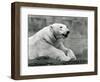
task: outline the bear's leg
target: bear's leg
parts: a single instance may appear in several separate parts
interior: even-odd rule
[[[68,49],[67,53],[67,57],[68,55],[71,59],[76,60],[77,59],[74,53],[71,49]]]
[[[64,52],[63,51],[56,48],[52,46],[52,47],[49,48],[48,51],[49,54],[48,55],[49,57],[63,61],[70,61],[71,59],[71,57],[70,56],[66,56]]]

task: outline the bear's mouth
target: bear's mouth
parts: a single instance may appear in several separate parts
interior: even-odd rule
[[[69,31],[64,34],[62,34],[65,38],[68,37],[68,36],[70,32]]]
[[[65,38],[69,36],[66,34],[62,34]]]

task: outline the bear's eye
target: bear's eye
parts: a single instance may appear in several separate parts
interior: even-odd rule
[[[61,26],[60,28],[62,28]]]

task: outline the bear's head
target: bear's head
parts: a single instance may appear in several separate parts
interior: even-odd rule
[[[55,23],[51,25],[50,26],[51,30],[54,35],[54,36],[58,39],[64,38],[63,39],[68,37],[68,36],[70,32],[68,28],[69,27],[65,25],[60,23]]]

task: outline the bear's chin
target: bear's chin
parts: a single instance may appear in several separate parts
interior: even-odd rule
[[[65,39],[68,38],[62,35],[61,36],[57,36],[57,39]]]

